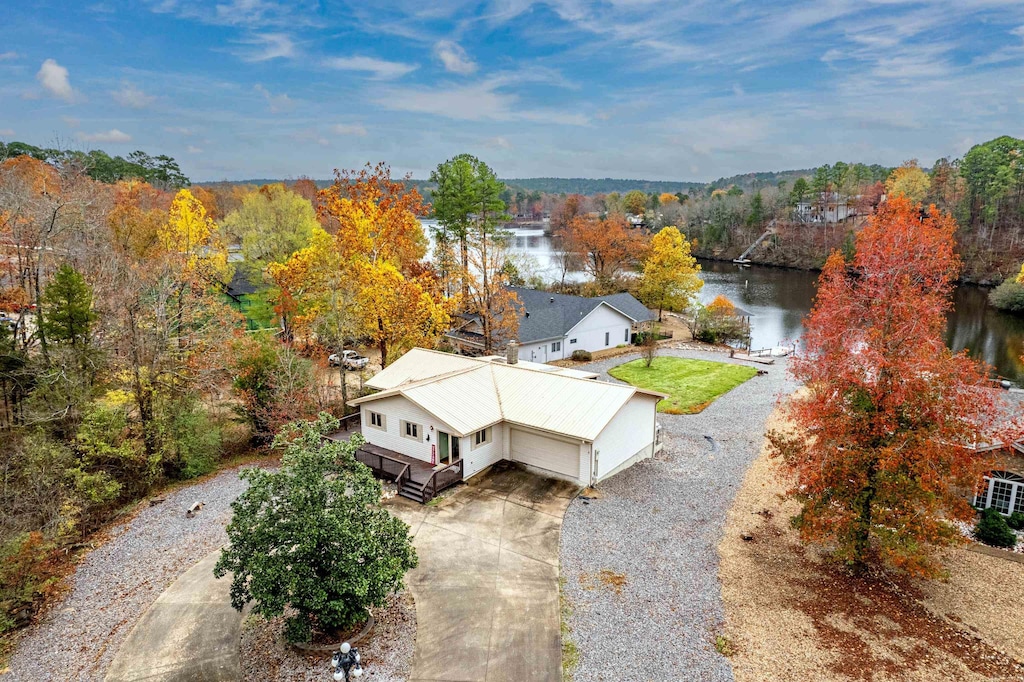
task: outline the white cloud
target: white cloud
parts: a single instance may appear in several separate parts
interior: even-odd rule
[[[550,124],[583,126],[589,124],[589,118],[582,113],[561,111],[554,109],[531,109],[521,106],[517,95],[499,90],[514,83],[514,77],[500,76],[470,85],[453,87],[427,88],[416,87],[383,89],[375,100],[378,105],[391,110],[431,114],[457,120],[481,121],[485,120],[504,121],[527,121]]]
[[[69,72],[65,67],[61,66],[53,59],[46,59],[37,74],[36,79],[48,93],[55,97],[71,102],[76,98],[76,94],[69,81]]]
[[[186,127],[176,126],[165,126],[163,130],[169,133],[189,137],[194,136],[197,132],[195,129]]]
[[[201,154],[204,150],[202,148],[192,145],[188,145],[186,148],[187,153],[192,154]]]
[[[125,83],[120,90],[111,92],[111,95],[115,102],[127,108],[140,109],[144,109],[154,102],[157,98],[144,92],[133,84]]]
[[[513,148],[511,144],[505,137],[497,136],[486,141],[486,145],[493,148],[509,150]]]
[[[250,38],[239,42],[246,45],[250,45],[254,48],[242,51],[237,55],[247,62],[260,62],[280,58],[292,58],[295,54],[295,46],[291,38],[283,33],[265,33],[254,35]]]
[[[398,78],[418,69],[418,65],[382,60],[370,57],[360,56],[352,57],[336,57],[325,59],[322,64],[329,68],[338,70],[364,72],[372,74],[372,78],[383,80]]]
[[[0,137],[13,137],[15,134],[14,130],[9,128],[0,129]]]
[[[435,54],[440,61],[444,64],[446,70],[450,72],[462,75],[468,75],[474,73],[477,69],[477,64],[470,58],[462,47],[453,41],[446,40],[442,40],[435,45]]]
[[[105,132],[99,132],[90,134],[82,133],[78,133],[78,139],[85,142],[110,143],[115,143],[117,144],[130,142],[132,140],[131,136],[117,129],[112,129]]]
[[[4,61],[11,60],[18,58],[19,54],[11,50],[6,52],[0,53],[0,61]]]
[[[61,116],[64,123],[70,127],[75,128],[80,125],[80,119],[75,117],[67,116]]]
[[[266,88],[261,84],[256,84],[253,89],[265,98],[269,109],[271,113],[279,113],[291,110],[294,106],[294,101],[290,99],[287,94],[274,95]]]
[[[330,132],[336,135],[345,135],[366,136],[367,132],[366,128],[360,124],[335,124],[329,127]]]

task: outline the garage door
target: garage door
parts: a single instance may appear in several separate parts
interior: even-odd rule
[[[569,443],[533,433],[515,429],[511,429],[511,443],[510,447],[512,460],[539,468],[548,470],[577,479],[579,478],[579,471],[580,449],[578,444]]]

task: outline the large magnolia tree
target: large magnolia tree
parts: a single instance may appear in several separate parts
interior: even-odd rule
[[[929,549],[958,542],[961,536],[949,521],[970,519],[973,513],[964,494],[976,484],[987,463],[971,446],[1011,436],[1000,432],[1000,412],[993,391],[987,386],[986,367],[966,355],[950,351],[943,342],[945,316],[960,263],[954,252],[954,219],[899,195],[882,205],[856,239],[856,256],[848,263],[838,251],[830,256],[821,275],[815,304],[805,323],[805,351],[791,361],[791,371],[807,388],[790,401],[787,411],[793,430],[768,434],[775,452],[795,482],[789,494],[803,505],[795,524],[804,540],[827,545],[838,558],[858,568],[877,563],[920,575],[936,575],[941,569]]]
[[[272,472],[257,468],[246,469],[241,475],[250,485],[232,505],[233,517],[226,530],[231,544],[223,550],[214,570],[217,577],[232,573],[231,604],[239,610],[252,601],[254,613],[270,619],[291,609],[285,636],[291,641],[308,641],[313,630],[329,631],[350,627],[366,618],[366,608],[383,606],[388,595],[401,588],[406,572],[417,565],[417,557],[409,535],[409,526],[380,506],[381,488],[369,469],[354,459],[354,452],[363,442],[359,435],[346,442],[332,441],[323,437],[338,428],[339,421],[323,413],[317,421],[295,422],[283,428],[274,445],[284,450],[280,469]]]

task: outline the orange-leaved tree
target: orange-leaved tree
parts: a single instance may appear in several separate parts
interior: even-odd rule
[[[960,535],[950,521],[970,519],[972,511],[964,494],[976,484],[986,462],[971,446],[1010,437],[992,390],[987,385],[985,366],[962,353],[952,353],[942,341],[953,283],[961,264],[954,252],[954,219],[932,208],[924,210],[906,197],[898,196],[881,205],[857,237],[855,258],[848,263],[838,251],[830,256],[821,275],[815,305],[805,322],[804,351],[791,361],[790,370],[807,387],[786,406],[792,429],[768,434],[775,453],[794,480],[789,494],[803,505],[794,522],[804,540],[826,545],[838,559],[857,569],[876,564],[923,576],[937,576],[942,570],[931,549],[960,541]]]
[[[722,316],[731,316],[736,314],[736,308],[732,301],[722,294],[718,294],[706,308],[710,314]]]
[[[564,250],[574,254],[579,258],[587,272],[593,276],[596,281],[603,284],[611,281],[626,268],[637,265],[643,258],[648,247],[646,235],[641,231],[630,227],[625,218],[619,215],[610,215],[604,220],[588,215],[579,215],[572,219],[566,227],[560,231]]]

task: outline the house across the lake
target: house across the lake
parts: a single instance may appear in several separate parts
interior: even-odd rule
[[[515,356],[474,358],[415,348],[366,383],[380,392],[349,402],[360,409],[361,433],[368,443],[359,460],[395,478],[405,463],[418,473],[419,481],[400,482],[400,492],[415,499],[425,500],[437,492],[437,476],[443,476],[446,484],[469,478],[502,459],[518,462],[545,475],[564,479],[582,486],[593,485],[654,454],[660,448],[655,406],[663,394],[597,380],[593,373],[520,361]]]
[[[521,303],[517,339],[519,343],[518,358],[523,361],[542,363],[569,358],[575,350],[598,351],[630,343],[634,333],[648,327],[658,316],[627,292],[592,298],[554,293],[520,287],[510,287]],[[448,334],[448,338],[461,353],[478,354],[484,349],[482,329],[478,315],[461,316],[461,323]]]

